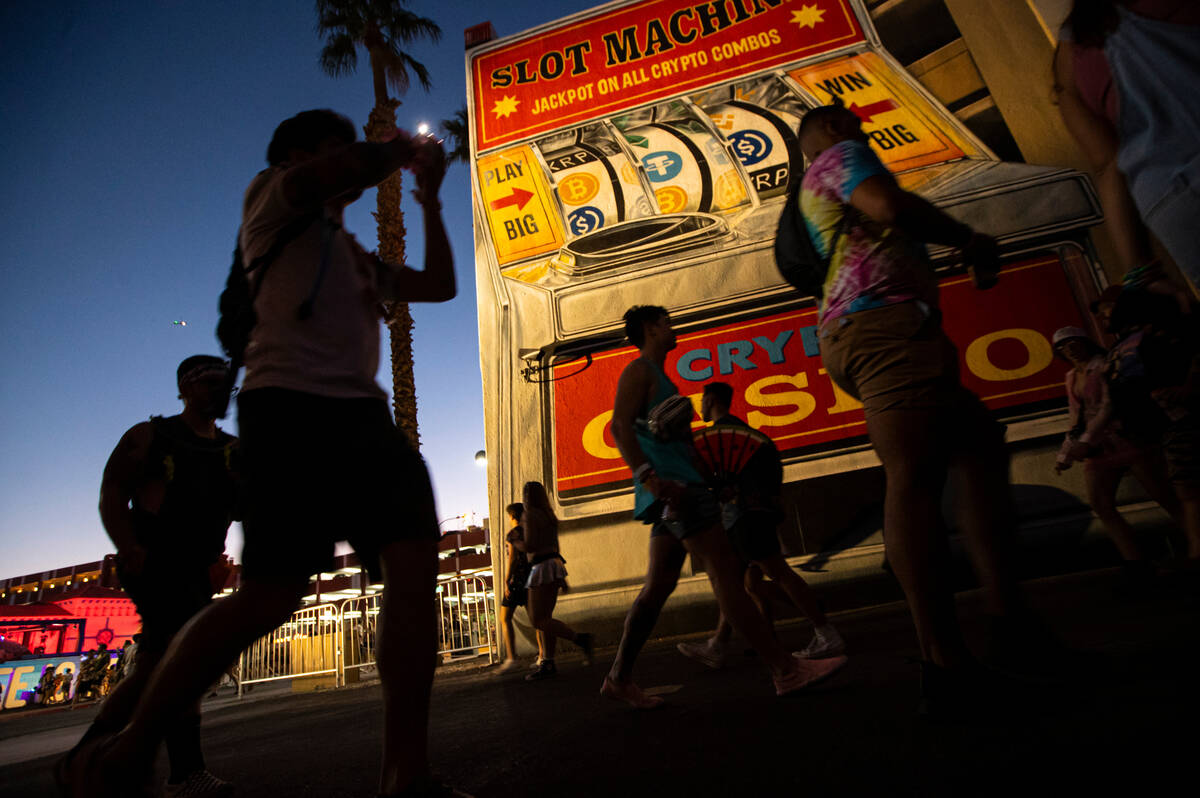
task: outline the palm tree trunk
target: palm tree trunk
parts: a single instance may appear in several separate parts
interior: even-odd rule
[[[393,410],[397,426],[415,447],[420,446],[413,368],[412,335],[413,322],[407,303],[389,303],[386,322],[389,330],[393,385]],[[377,209],[374,215],[377,223],[378,255],[387,262],[405,264],[405,228],[401,203],[402,194],[401,171],[397,171],[377,187]],[[376,107],[371,112],[365,131],[367,141],[380,141],[395,129],[395,110],[400,101],[386,97],[377,99]]]

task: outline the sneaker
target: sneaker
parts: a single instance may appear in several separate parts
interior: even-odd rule
[[[614,682],[607,674],[603,681],[600,691],[600,696],[625,703],[637,710],[651,710],[665,706],[665,700],[661,696],[645,694],[636,684],[631,682],[623,683]]]
[[[821,636],[815,635],[806,647],[794,655],[804,659],[821,659],[839,656],[845,653],[845,642],[836,632],[832,635]]]
[[[193,798],[197,797],[212,798],[228,798],[234,794],[234,787],[232,783],[221,780],[206,770],[199,770],[191,774],[180,783],[166,783],[163,792],[164,798]]]
[[[504,661],[499,667],[496,672],[498,674],[503,674],[518,670],[521,666],[520,661],[514,659]]]
[[[578,633],[576,636],[576,643],[580,648],[582,652],[584,665],[591,665],[593,660],[594,648],[594,636],[590,633]]]
[[[557,669],[553,660],[546,660],[539,664],[537,668],[524,677],[526,681],[539,681],[551,678],[557,675]]]
[[[722,648],[711,646],[711,640],[703,643],[691,642],[681,642],[677,644],[677,650],[686,657],[697,661],[712,669],[720,669],[724,667],[726,660],[725,652]]]
[[[791,672],[774,678],[774,684],[777,696],[781,696],[815,684],[831,676],[842,668],[847,663],[847,657],[841,656],[819,659],[804,659],[797,653],[792,653],[794,667]]]

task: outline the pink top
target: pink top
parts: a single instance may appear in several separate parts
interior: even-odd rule
[[[1081,375],[1073,368],[1066,373],[1065,385],[1069,406],[1069,428],[1074,430],[1082,418],[1085,430],[1075,439],[1068,432],[1057,458],[1060,464],[1069,464],[1073,459],[1069,453],[1074,443],[1079,442],[1090,444],[1091,452],[1084,463],[1087,468],[1122,466],[1141,458],[1142,450],[1122,435],[1114,415],[1114,409],[1106,378],[1107,358],[1102,354],[1096,354],[1086,365]]]

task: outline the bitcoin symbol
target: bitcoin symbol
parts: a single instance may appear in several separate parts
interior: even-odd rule
[[[685,210],[688,204],[688,195],[683,189],[677,186],[667,186],[656,190],[655,194],[661,213],[676,213]]]
[[[620,171],[621,180],[627,184],[637,185],[639,183],[636,173],[630,163],[626,160],[621,166]]]
[[[570,205],[582,205],[590,200],[599,192],[599,181],[591,174],[587,172],[580,172],[568,176],[559,182],[558,193],[563,202]]]
[[[732,170],[723,173],[716,178],[715,187],[718,208],[727,208],[735,206],[743,202],[746,197],[745,188],[737,174]]]

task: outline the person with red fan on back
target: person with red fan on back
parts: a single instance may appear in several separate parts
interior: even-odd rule
[[[651,526],[648,570],[644,586],[629,611],[617,655],[600,691],[602,695],[643,710],[662,705],[662,698],[645,694],[632,680],[634,663],[655,625],[660,611],[674,589],[687,553],[703,558],[720,610],[760,654],[771,670],[777,696],[793,692],[833,674],[846,662],[844,657],[810,661],[784,651],[742,587],[741,570],[721,524],[718,503],[691,461],[689,425],[670,422],[675,413],[663,413],[660,408],[678,405],[678,390],[664,372],[666,356],[677,344],[668,312],[659,306],[635,306],[624,313],[625,333],[640,352],[619,377],[612,421],[612,433],[623,459],[633,471],[635,490],[635,517]]]
[[[785,560],[776,531],[783,517],[780,499],[783,477],[782,464],[778,450],[769,438],[761,436],[763,440],[734,474],[728,474],[718,488],[730,492],[721,496],[721,520],[734,550],[741,560],[746,591],[752,597],[769,625],[772,619],[769,595],[762,580],[764,574],[777,584],[789,598],[814,624],[814,637],[798,655],[809,660],[840,656],[845,650],[844,641],[825,615],[808,584]],[[734,389],[727,383],[716,381],[704,385],[701,407],[702,419],[719,427],[732,427],[739,431],[753,429],[744,421],[730,412]],[[734,630],[722,613],[713,636],[703,643],[683,642],[676,645],[681,653],[710,667],[719,668],[724,665],[727,645]]]

